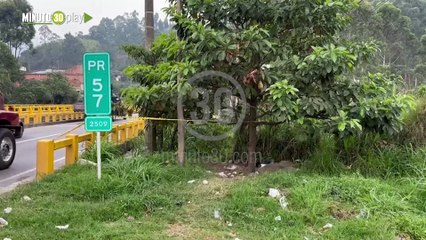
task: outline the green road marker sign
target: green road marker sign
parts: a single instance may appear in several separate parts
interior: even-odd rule
[[[90,14],[84,13],[83,17],[84,21],[84,23],[86,23],[92,19],[92,16],[88,15]]]
[[[108,132],[112,131],[112,117],[110,116],[89,116],[85,118],[85,130],[88,132]]]
[[[89,116],[102,115],[111,115],[111,90],[110,67],[110,57],[108,53],[85,53],[83,59],[84,81],[84,94],[85,114]]]
[[[88,131],[96,131],[97,171],[98,179],[101,179],[101,131],[112,131],[111,106],[111,90],[110,67],[110,57],[108,53],[86,53],[83,57],[84,87],[84,97],[85,113],[87,116],[85,119],[85,129]]]

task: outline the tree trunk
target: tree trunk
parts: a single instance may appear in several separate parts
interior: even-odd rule
[[[184,114],[183,107],[177,107],[178,123],[177,121],[178,127],[178,163],[182,166],[184,166],[185,162],[185,122],[183,121],[184,117]],[[177,10],[182,13],[182,0],[178,0],[177,3]]]
[[[146,34],[145,41],[145,48],[150,49],[154,40],[154,15],[153,11],[154,1],[152,0],[145,0],[145,30]],[[155,139],[154,128],[154,123],[151,121],[147,121],[147,124],[145,137],[145,141],[147,148],[148,152],[154,152],[155,148],[155,142],[154,137]]]
[[[149,121],[146,121],[145,134],[145,142],[147,149],[147,151],[151,153],[154,152],[154,142],[153,140],[155,135],[153,133],[153,123],[151,120],[147,120]]]
[[[248,120],[249,118],[248,129],[249,136],[248,147],[248,167],[251,172],[255,172],[256,168],[256,156],[257,134],[256,130],[257,122],[256,124],[257,118],[257,100],[258,99],[254,98],[249,101],[250,106],[249,115]]]
[[[152,151],[154,152],[158,151],[157,142],[157,134],[158,122],[154,121],[152,121]]]
[[[150,49],[154,40],[154,1],[152,0],[145,0],[145,33],[146,31],[145,47],[148,49]]]
[[[164,151],[164,142],[163,138],[164,134],[164,125],[159,125],[157,126],[158,130],[158,149],[156,150],[162,151],[160,152]]]

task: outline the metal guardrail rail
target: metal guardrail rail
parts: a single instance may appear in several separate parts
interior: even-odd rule
[[[64,149],[65,147],[65,165],[71,165],[76,163],[79,157],[79,143],[86,142],[85,148],[87,149],[92,146],[96,140],[96,133],[87,133],[82,135],[68,134],[64,139],[56,140],[49,139],[43,140],[39,140],[37,144],[36,174],[37,179],[41,179],[49,175],[54,173],[54,156],[55,150]],[[128,140],[136,137],[144,130],[145,124],[144,120],[139,119],[139,120],[134,121],[113,126],[113,128],[111,132],[104,134],[104,139],[117,144],[122,144]]]

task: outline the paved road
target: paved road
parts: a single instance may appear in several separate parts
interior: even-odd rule
[[[82,123],[80,122],[73,122],[75,123],[70,123],[37,127],[25,129],[23,138],[17,140],[17,150],[14,162],[10,168],[6,170],[0,171],[0,188],[6,188],[17,182],[24,180],[30,180],[35,178],[36,156],[36,144],[39,139],[57,139],[64,138],[60,135],[76,127]],[[65,150],[60,150],[55,152],[55,169],[56,169],[64,165]],[[72,134],[81,134],[85,132],[83,125],[73,131]]]

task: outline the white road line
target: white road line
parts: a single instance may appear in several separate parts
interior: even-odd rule
[[[34,168],[29,170],[28,170],[15,175],[8,178],[4,179],[0,181],[0,184],[14,179],[32,172],[36,171],[36,168]],[[55,163],[61,161],[65,160],[65,157],[63,157],[54,161]]]
[[[54,135],[49,135],[35,138],[21,141],[16,142],[17,144],[26,143],[24,142],[29,142],[42,139],[56,136],[60,135],[62,134],[52,134]]]

